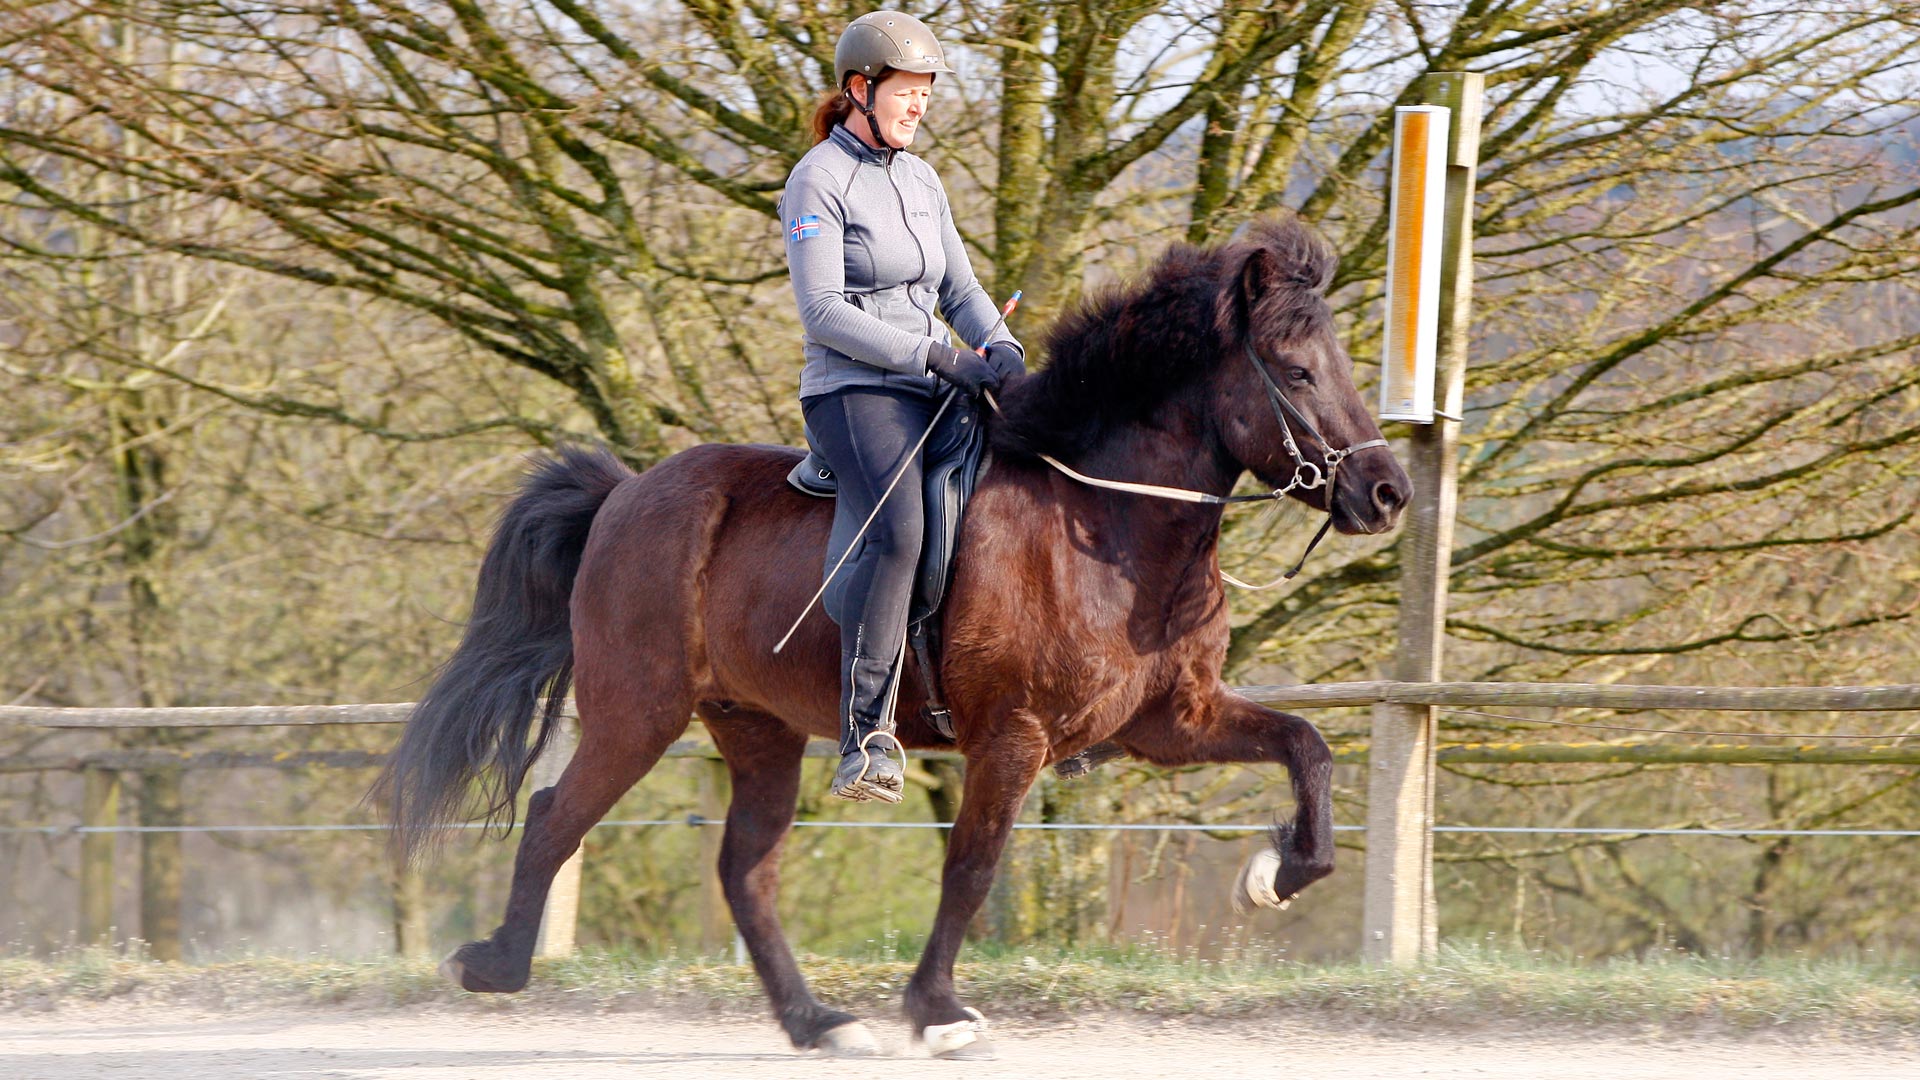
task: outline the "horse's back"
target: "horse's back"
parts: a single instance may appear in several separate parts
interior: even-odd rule
[[[771,709],[767,687],[790,685],[794,661],[809,662],[834,640],[831,624],[816,610],[779,659],[771,650],[820,583],[833,503],[794,491],[784,478],[803,453],[792,447],[705,443],[678,453],[617,486],[595,518],[574,588],[573,609],[578,669],[584,674],[594,665],[630,672],[638,662],[652,678],[686,678],[696,697],[740,701]],[[823,653],[817,666],[832,676],[831,653]]]
[[[792,539],[812,522],[830,519],[830,507],[795,491],[783,479],[802,453],[791,447],[712,443],[686,449],[623,481],[608,497],[594,520],[576,583],[576,609],[582,596],[645,597],[641,605],[657,611],[670,599],[661,590],[673,590],[672,606],[677,606],[696,575],[711,576],[720,569],[711,564],[722,548],[733,549],[751,533],[771,532],[776,539]]]

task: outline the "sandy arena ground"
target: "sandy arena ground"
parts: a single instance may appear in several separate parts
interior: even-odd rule
[[[837,1062],[791,1052],[772,1024],[739,1018],[625,1011],[600,1015],[490,1015],[454,1009],[207,1012],[173,1006],[70,1006],[51,1013],[0,1015],[0,1079],[27,1080],[158,1077],[198,1080],[421,1080],[609,1080],[613,1078],[817,1077],[821,1080],[1053,1077],[1087,1080],[1200,1077],[1206,1080],[1419,1077],[1529,1078],[1558,1077],[1703,1079],[1771,1077],[1920,1080],[1920,1056],[1871,1045],[1763,1037],[1590,1038],[1580,1035],[1347,1032],[1288,1026],[1271,1018],[1243,1025],[1104,1016],[1073,1022],[997,1024],[995,1062],[959,1063],[929,1060],[908,1047],[904,1024],[881,1020],[872,1027],[896,1057]]]

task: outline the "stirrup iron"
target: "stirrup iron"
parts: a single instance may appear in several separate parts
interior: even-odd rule
[[[833,796],[855,802],[873,800],[894,804],[902,803],[904,796],[904,776],[906,769],[906,751],[893,731],[875,729],[862,736],[856,750],[861,756],[861,768],[856,777],[844,784],[837,783],[829,790]],[[868,781],[867,776],[872,766],[872,757],[867,745],[872,741],[883,736],[893,743],[894,750],[898,752],[901,764],[902,790],[897,791]],[[877,745],[872,752],[885,754],[885,750]],[[842,756],[842,764],[851,755]]]

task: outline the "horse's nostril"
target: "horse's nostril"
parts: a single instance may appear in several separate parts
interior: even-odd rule
[[[1383,481],[1374,485],[1372,492],[1373,502],[1378,509],[1386,513],[1392,513],[1405,505],[1406,499],[1404,493],[1391,482]]]

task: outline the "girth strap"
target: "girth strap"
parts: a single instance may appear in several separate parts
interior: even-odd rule
[[[926,711],[930,721],[940,735],[950,741],[957,742],[957,730],[953,722],[951,711],[945,705],[938,669],[933,658],[932,630],[928,625],[930,617],[912,624],[909,629],[908,639],[920,668],[927,696]]]

